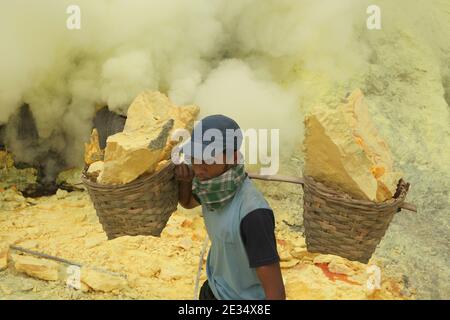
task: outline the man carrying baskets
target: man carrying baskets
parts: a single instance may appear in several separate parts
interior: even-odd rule
[[[237,122],[223,115],[213,115],[204,118],[195,125],[190,140],[182,147],[186,162],[176,166],[175,173],[179,186],[179,204],[185,208],[190,209],[201,205],[205,224],[211,244],[206,263],[207,280],[202,285],[199,296],[200,300],[259,299],[285,299],[285,290],[281,274],[274,230],[275,226],[274,215],[272,210],[262,194],[246,174],[239,149],[242,142],[242,134]],[[215,138],[212,143],[211,132]]]

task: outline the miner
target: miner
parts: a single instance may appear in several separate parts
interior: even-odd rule
[[[270,299],[285,299],[285,290],[281,273],[275,235],[275,223],[273,211],[264,197],[247,175],[239,149],[242,142],[241,130],[234,120],[223,115],[213,115],[204,118],[195,125],[190,138],[183,146],[184,155],[186,162],[176,166],[175,173],[179,186],[179,204],[185,208],[191,209],[201,205],[204,221],[211,244],[206,263],[207,280],[201,286],[199,300],[216,300],[243,299],[247,300]],[[208,132],[215,133],[213,140]],[[231,136],[230,132],[238,133]]]

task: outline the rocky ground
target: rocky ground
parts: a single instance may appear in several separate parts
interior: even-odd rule
[[[145,236],[123,237],[108,241],[98,220],[87,193],[80,191],[68,192],[60,190],[53,196],[33,199],[23,197],[11,188],[1,192],[3,207],[0,211],[0,249],[0,284],[0,299],[193,299],[195,281],[202,244],[206,234],[199,210],[186,210],[180,209],[173,214],[160,237]],[[414,290],[407,289],[401,276],[395,278],[382,271],[382,284],[380,290],[372,290],[366,285],[369,278],[366,265],[333,256],[313,254],[306,251],[299,214],[300,205],[299,190],[296,186],[289,186],[276,183],[266,186],[268,198],[276,213],[278,247],[288,299],[405,299],[414,298]],[[77,290],[67,287],[63,274],[68,265],[46,259],[40,259],[16,250],[4,250],[11,244],[68,260],[82,265],[81,288]],[[369,264],[382,265],[375,258]],[[205,280],[205,272],[202,268],[201,281]]]

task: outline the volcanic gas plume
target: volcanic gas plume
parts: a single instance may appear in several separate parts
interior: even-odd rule
[[[125,115],[130,102],[144,89],[158,90],[167,94],[177,104],[198,104],[202,116],[218,112],[233,117],[245,128],[280,128],[282,171],[292,156],[302,159],[303,117],[316,105],[336,106],[344,95],[358,87],[363,91],[375,123],[391,148],[396,161],[412,185],[411,197],[424,212],[392,227],[382,250],[394,247],[389,238],[402,233],[401,247],[413,239],[418,246],[417,253],[408,252],[426,268],[428,247],[443,248],[448,245],[448,229],[450,141],[450,1],[364,0],[183,0],[121,1],[117,0],[39,1],[1,1],[0,8],[0,146],[13,153],[16,162],[40,163],[51,180],[60,169],[82,165],[84,142],[88,141],[97,111],[106,107],[118,117]],[[369,30],[366,25],[368,4],[375,4],[381,8],[382,30]],[[67,6],[77,4],[81,11],[81,30],[70,30],[66,28]],[[433,275],[425,274],[423,285],[433,292],[427,296],[438,297],[443,292],[449,292],[445,281],[434,281]],[[428,238],[427,233],[416,226],[429,224],[429,217],[433,218],[435,243],[421,246],[419,239]],[[448,249],[435,264],[448,267]],[[437,203],[442,210],[431,213],[431,207]]]

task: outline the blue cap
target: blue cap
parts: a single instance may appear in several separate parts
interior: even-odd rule
[[[183,151],[186,157],[191,157],[207,161],[213,159],[216,155],[216,151],[222,153],[228,151],[236,151],[241,147],[243,136],[239,125],[232,119],[226,116],[219,114],[208,116],[197,122],[192,131],[191,137],[183,146]],[[210,146],[208,152],[204,152],[208,146]]]

